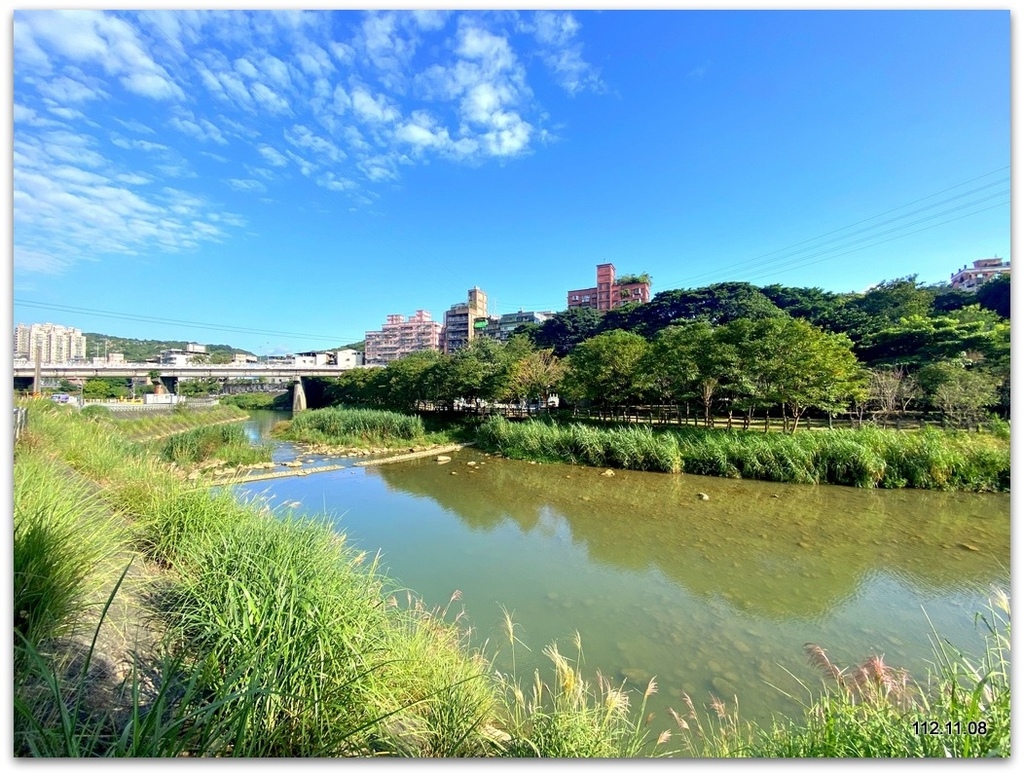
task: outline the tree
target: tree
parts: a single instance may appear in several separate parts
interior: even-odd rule
[[[540,324],[532,333],[532,342],[537,349],[552,349],[556,356],[564,357],[579,343],[595,335],[601,322],[601,315],[595,308],[573,307],[565,311],[557,313]]]
[[[1001,351],[1002,329],[1008,330],[1010,324],[1000,321],[995,314],[973,305],[951,314],[933,317],[914,315],[899,320],[865,337],[859,349],[860,356],[869,366],[892,365],[921,366],[931,362],[957,357],[964,353],[977,352],[987,357],[993,357]]]
[[[670,397],[675,403],[683,403],[693,396],[703,405],[705,426],[713,427],[713,406],[716,398],[733,379],[738,356],[735,346],[721,335],[722,328],[713,326],[704,319],[671,326],[661,331],[652,346],[648,360],[647,372],[651,375],[651,384],[657,387],[660,395]]]
[[[567,396],[572,400],[586,400],[601,408],[616,408],[639,402],[650,387],[642,367],[650,345],[643,337],[627,331],[612,331],[598,335],[579,344],[569,356],[569,366],[563,382]]]
[[[1010,274],[1003,274],[989,280],[981,285],[975,292],[977,303],[983,307],[996,313],[1007,320],[1010,318],[1011,305]]]
[[[920,379],[933,406],[941,411],[944,424],[951,424],[955,427],[969,428],[980,423],[985,410],[998,402],[998,379],[990,373],[971,367],[968,361],[952,359],[929,365],[921,370]]]
[[[712,324],[721,325],[741,318],[753,320],[785,316],[784,312],[774,305],[759,289],[749,283],[729,282],[716,284],[696,289],[663,291],[655,295],[650,302],[634,306],[615,323],[616,327],[636,333],[652,340],[660,330],[672,324],[695,320],[705,320]],[[602,325],[602,330],[609,330],[612,322]]]
[[[728,338],[737,345],[737,361],[744,373],[740,378],[749,391],[748,403],[749,407],[782,405],[785,427],[794,433],[807,408],[818,408],[831,413],[841,411],[861,387],[864,380],[863,371],[852,350],[852,342],[845,335],[826,332],[813,326],[805,320],[786,317],[756,321],[736,321],[730,325]]]
[[[428,376],[431,370],[443,357],[439,352],[432,350],[425,350],[411,353],[388,364],[383,371],[382,380],[385,401],[388,406],[402,410],[415,410],[420,402],[431,398]]]
[[[566,360],[555,357],[553,349],[532,351],[515,361],[511,372],[510,385],[510,394],[513,398],[529,400],[537,399],[542,407],[546,407],[549,396],[556,391],[567,370]]]
[[[906,412],[911,403],[923,396],[919,381],[904,365],[869,370],[869,385],[868,398],[871,404],[871,410],[875,420],[881,419],[883,427],[887,424],[888,419],[895,415],[898,427],[902,413]]]
[[[94,399],[117,398],[127,397],[130,393],[127,380],[123,379],[109,378],[110,379],[93,378],[87,380],[84,384],[82,392],[83,397],[89,399]]]

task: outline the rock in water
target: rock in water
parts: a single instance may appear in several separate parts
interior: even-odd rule
[[[696,497],[700,500],[705,501],[710,500],[709,496],[706,493],[702,492],[698,492]]]

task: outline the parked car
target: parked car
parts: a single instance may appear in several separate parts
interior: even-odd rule
[[[70,395],[63,393],[56,393],[51,396],[51,401],[58,403],[68,403],[71,399]]]

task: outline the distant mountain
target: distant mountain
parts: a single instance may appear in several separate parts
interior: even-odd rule
[[[127,362],[143,362],[159,356],[162,351],[170,349],[183,349],[189,342],[178,340],[150,340],[119,337],[101,333],[83,332],[86,339],[88,357],[102,356],[106,353],[122,353]],[[249,351],[224,344],[205,344],[206,350],[214,362],[221,360],[230,361],[235,353],[255,355]]]

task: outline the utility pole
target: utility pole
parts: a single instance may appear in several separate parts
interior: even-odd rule
[[[33,388],[33,397],[38,398],[41,394],[41,371],[42,345],[37,342],[35,353],[35,364]]]

